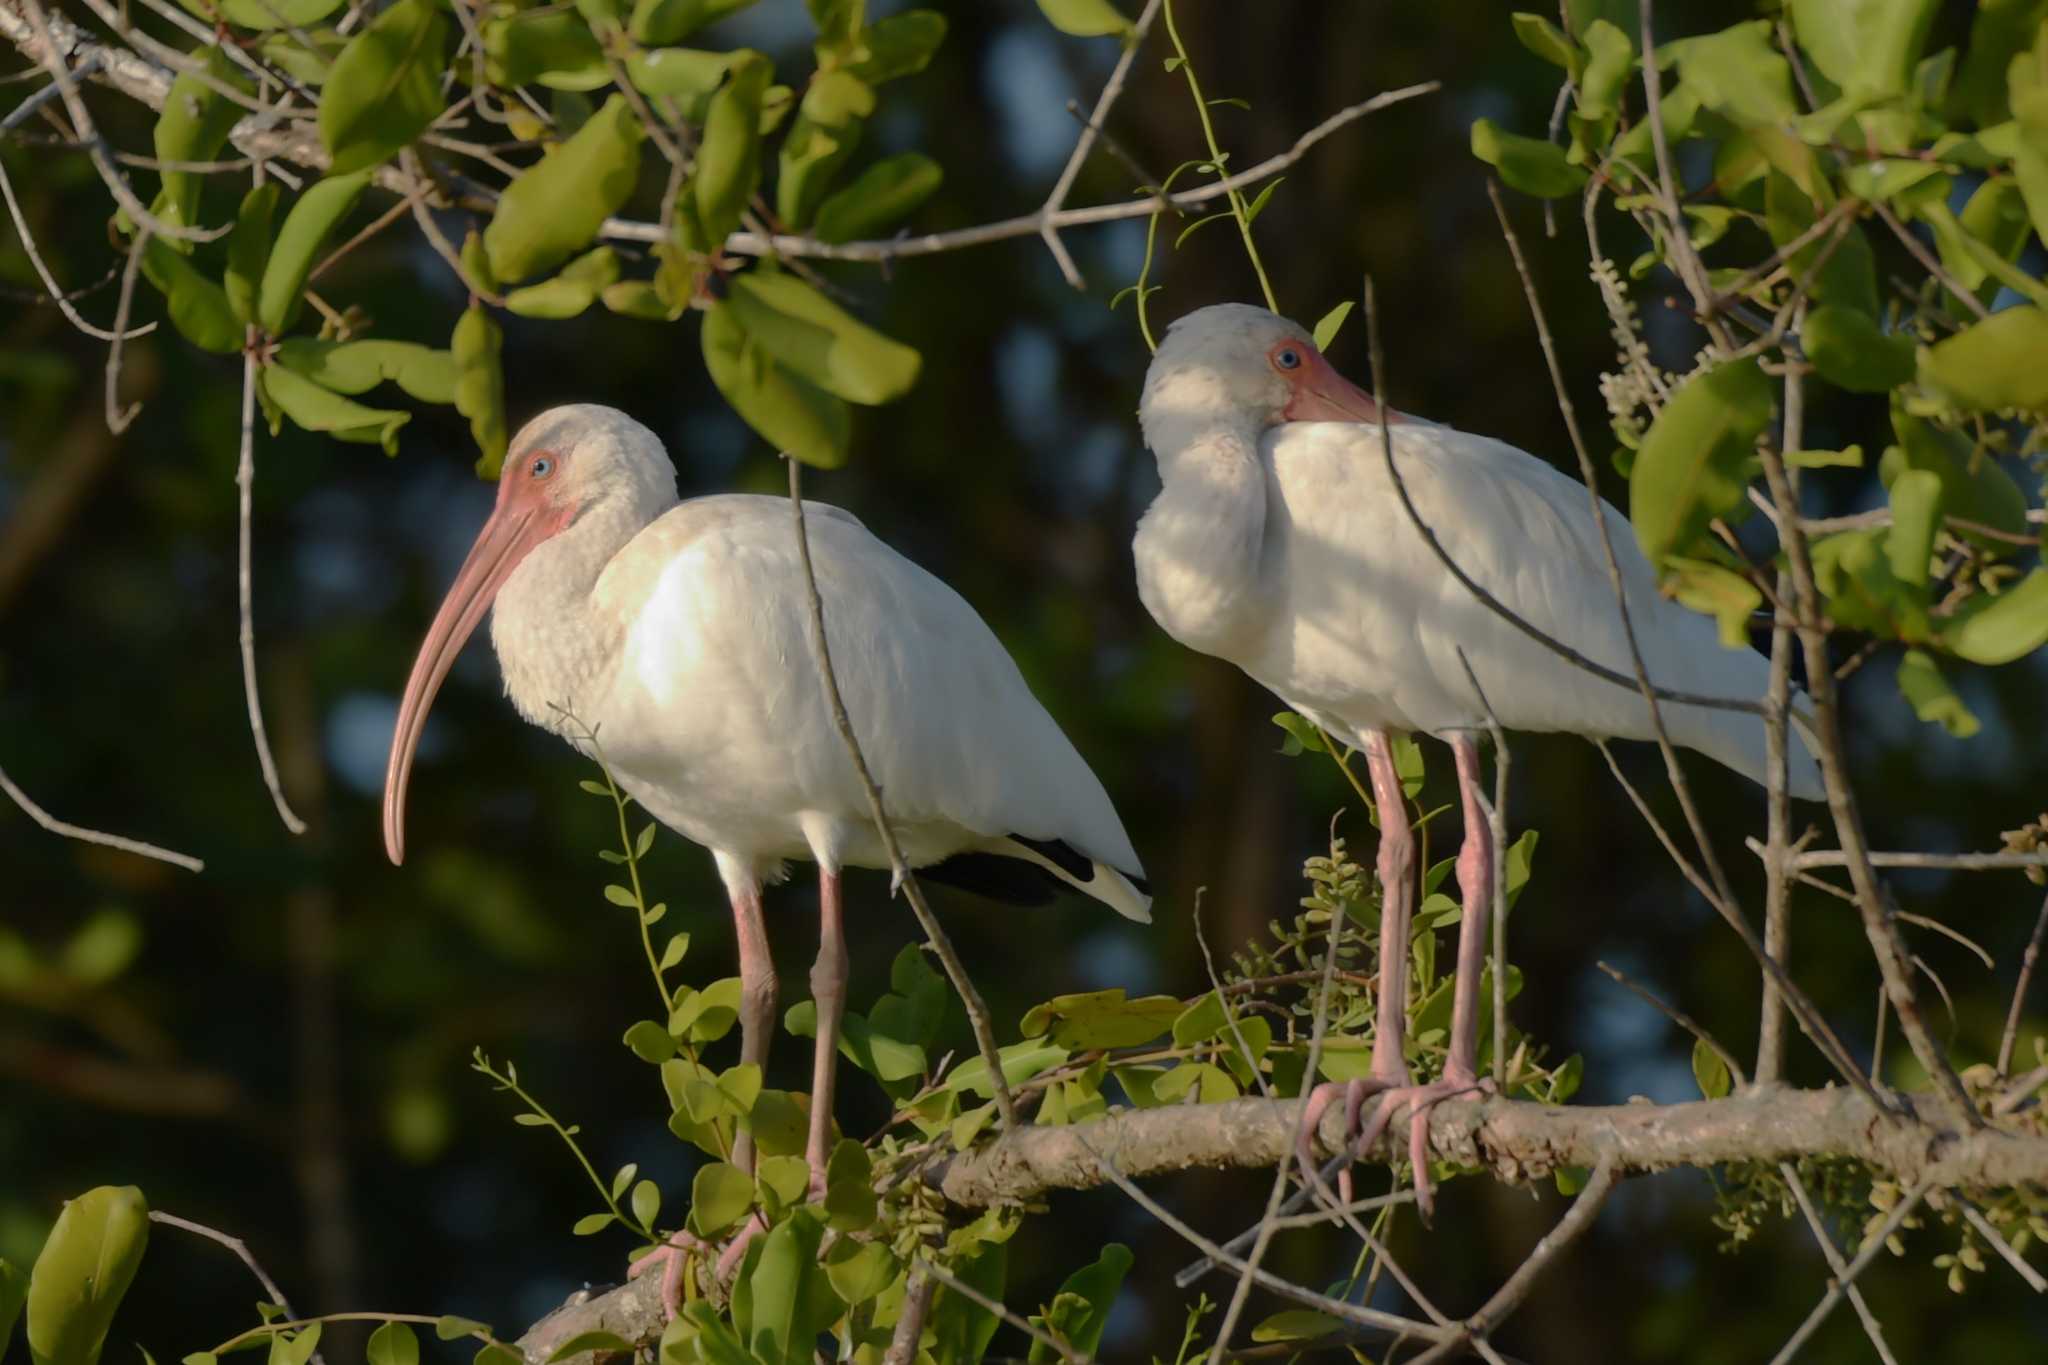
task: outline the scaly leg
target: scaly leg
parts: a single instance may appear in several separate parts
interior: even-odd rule
[[[811,984],[816,1007],[816,1030],[810,1119],[806,1158],[809,1165],[810,1195],[815,1200],[823,1200],[826,1191],[825,1172],[831,1149],[838,1044],[845,1001],[848,968],[842,916],[840,877],[836,869],[821,865],[819,881],[821,922],[819,951],[811,972]]]

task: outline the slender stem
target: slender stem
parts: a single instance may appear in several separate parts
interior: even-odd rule
[[[201,859],[142,841],[73,824],[50,815],[0,769],[0,789],[40,827],[56,835],[165,862],[196,873],[204,870],[204,864]]]
[[[243,382],[240,443],[236,477],[238,492],[238,576],[239,640],[245,703],[250,732],[256,749],[263,780],[282,823],[293,836],[303,834],[307,827],[286,800],[265,726],[257,681],[253,619],[252,524],[256,363],[253,350],[258,338],[257,329],[250,327],[243,359]]]
[[[1996,1067],[1998,1077],[2002,1079],[2010,1073],[2011,1061],[2025,998],[2041,952],[2044,936],[2048,936],[2048,898],[2043,903],[2024,953],[2001,1038]]]
[[[1794,587],[1788,570],[1777,574],[1774,606],[1766,728],[1767,834],[1764,951],[1780,964],[1787,960],[1789,944],[1789,870],[1785,862],[1791,826],[1787,735],[1791,690],[1793,616],[1788,607]],[[1762,1087],[1781,1082],[1785,1059],[1784,1000],[1767,972],[1762,977],[1755,1082]],[[1788,365],[1784,383],[1784,401],[1780,449],[1795,450],[1803,445],[1804,407],[1803,371],[1798,365]],[[1796,472],[1787,470],[1797,498]]]
[[[1194,67],[1178,32],[1172,2],[1167,0],[1164,10],[1166,28],[1195,105],[1210,157],[1210,167],[1224,185],[1230,212],[1236,223],[1247,254],[1259,282],[1267,307],[1276,314],[1281,311],[1254,241],[1251,220],[1242,193],[1225,173],[1226,154],[1221,150],[1214,129],[1208,101],[1203,96]]]

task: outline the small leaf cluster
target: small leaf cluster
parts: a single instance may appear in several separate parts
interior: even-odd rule
[[[1815,536],[1808,550],[1816,602],[1828,626],[1899,646],[1898,688],[1918,717],[1967,738],[1980,724],[1942,673],[1944,657],[1984,666],[2010,663],[2048,644],[2048,575],[2028,495],[2043,479],[2041,421],[2048,403],[2048,287],[2032,271],[2029,243],[2048,239],[2048,20],[2004,6],[1980,6],[1965,46],[1928,53],[1935,0],[1890,0],[1854,6],[1790,0],[1781,23],[1759,17],[1657,45],[1655,116],[1633,7],[1568,5],[1565,26],[1530,12],[1512,19],[1524,47],[1564,73],[1562,141],[1517,135],[1484,118],[1472,126],[1472,151],[1513,187],[1547,199],[1577,195],[1628,216],[1646,242],[1628,274],[1680,280],[1712,340],[1689,371],[1670,373],[1653,363],[1620,276],[1594,242],[1594,270],[1622,352],[1605,385],[1636,537],[1672,597],[1717,619],[1726,645],[1744,647],[1752,613],[1776,599],[1787,552],[1761,560],[1735,532],[1767,490],[1767,463],[1847,482],[1873,466],[1886,501],[1883,517]],[[1806,449],[1803,431],[1785,432],[1781,386],[1804,383],[1823,430],[1866,421],[1871,397],[1885,400],[1868,442]],[[1664,166],[1696,169],[1672,185]]]

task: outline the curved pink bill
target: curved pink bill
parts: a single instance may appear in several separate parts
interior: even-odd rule
[[[480,532],[425,637],[406,686],[395,727],[384,795],[384,839],[388,857],[395,866],[403,860],[405,799],[413,758],[431,705],[452,664],[508,576],[528,552],[559,528],[559,524],[532,505],[515,505],[503,495],[497,507]]]
[[[1294,390],[1294,396],[1282,412],[1288,421],[1334,421],[1378,424],[1381,420],[1381,408],[1372,395],[1346,379],[1319,353],[1310,352]],[[1403,415],[1389,408],[1385,418],[1390,425],[1406,420]]]

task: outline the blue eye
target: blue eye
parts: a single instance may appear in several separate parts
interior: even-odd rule
[[[1274,363],[1280,370],[1293,370],[1299,367],[1301,363],[1301,356],[1296,349],[1290,347],[1279,350],[1274,357]]]
[[[535,479],[545,479],[553,472],[554,462],[550,457],[542,456],[534,459],[529,466],[530,476]]]

